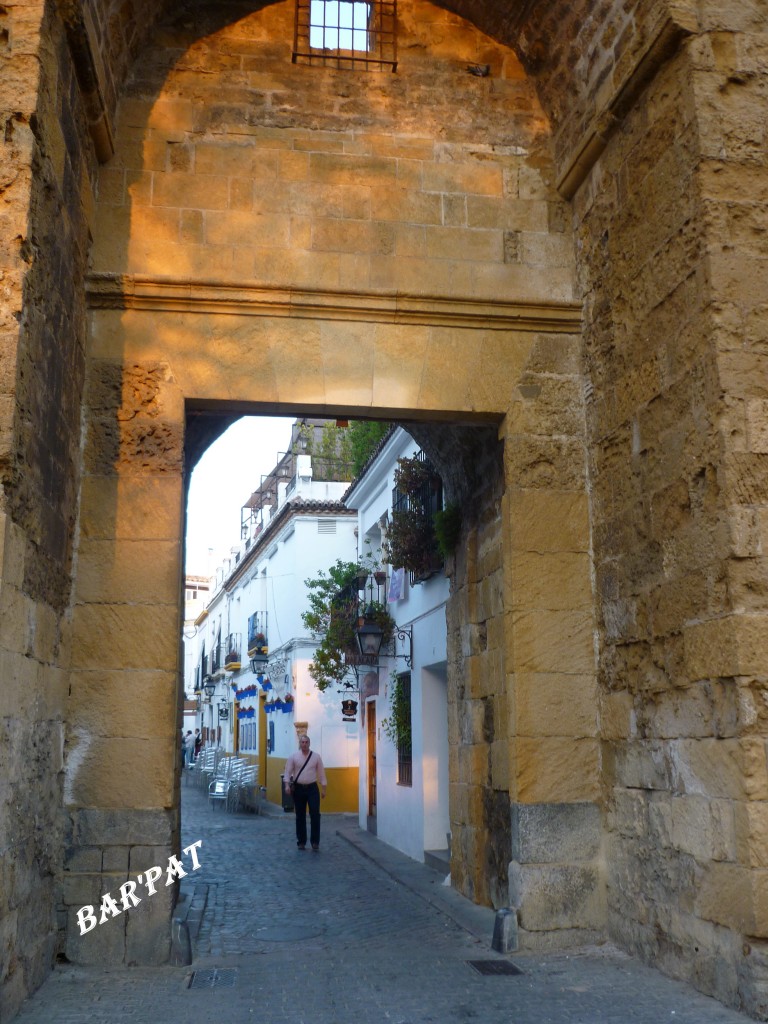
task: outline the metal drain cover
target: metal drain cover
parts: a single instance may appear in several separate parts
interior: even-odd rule
[[[510,961],[500,960],[478,960],[476,961],[466,961],[470,966],[481,975],[489,976],[502,975],[520,975],[524,972]]]
[[[237,969],[222,969],[215,968],[206,970],[197,970],[192,974],[188,988],[193,989],[201,989],[218,987],[225,988],[234,987],[237,975]]]

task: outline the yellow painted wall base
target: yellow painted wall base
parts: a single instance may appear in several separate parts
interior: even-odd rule
[[[326,772],[328,780],[327,795],[321,806],[321,811],[328,813],[358,813],[358,779],[359,771],[357,767],[349,768],[327,768]],[[272,803],[282,805],[281,778],[286,762],[285,758],[269,757],[267,761],[267,788],[266,799]]]

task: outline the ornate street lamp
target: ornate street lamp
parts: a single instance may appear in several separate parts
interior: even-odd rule
[[[205,692],[207,697],[211,699],[216,689],[217,683],[212,677],[208,677],[204,683],[203,688]]]
[[[265,654],[254,654],[249,659],[252,672],[258,676],[263,675],[269,660],[269,656]]]
[[[384,635],[383,629],[372,619],[365,617],[362,625],[358,626],[355,632],[356,639],[360,653],[362,656],[378,657],[381,649]]]

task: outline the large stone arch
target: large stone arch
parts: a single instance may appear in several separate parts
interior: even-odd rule
[[[173,780],[161,753],[174,698],[176,653],[155,644],[147,677],[127,667],[137,652],[116,628],[115,673],[96,685],[105,664],[88,625],[118,624],[116,605],[149,618],[122,540],[165,548],[152,593],[170,636],[178,562],[182,409],[227,399],[229,409],[280,408],[280,395],[199,394],[187,368],[140,328],[151,311],[180,339],[185,318],[209,317],[211,340],[222,317],[234,317],[251,340],[270,320],[290,335],[291,321],[314,325],[319,367],[331,323],[372,353],[431,367],[430,353],[470,342],[508,372],[508,404],[499,409],[474,379],[462,392],[452,377],[445,403],[428,396],[419,415],[486,416],[503,425],[505,490],[489,500],[466,545],[453,607],[456,663],[467,672],[454,734],[467,748],[454,764],[453,804],[461,818],[460,885],[479,898],[491,898],[482,882],[507,854],[499,847],[484,869],[482,837],[498,818],[497,783],[506,778],[513,889],[523,931],[562,939],[601,918],[596,863],[604,866],[607,934],[634,952],[756,1016],[765,1016],[765,845],[768,787],[765,759],[765,308],[762,237],[765,225],[764,5],[480,0],[445,0],[440,6],[468,19],[510,51],[505,74],[521,74],[518,92],[504,90],[504,61],[478,83],[498,105],[541,102],[538,142],[519,138],[525,185],[545,183],[546,236],[573,234],[577,288],[565,293],[545,253],[540,276],[525,273],[526,239],[505,226],[505,266],[468,276],[441,266],[427,288],[402,258],[378,261],[375,286],[349,258],[343,287],[315,284],[294,262],[289,291],[257,274],[233,292],[230,279],[174,262],[183,284],[104,255],[103,210],[95,211],[97,160],[107,169],[98,188],[102,206],[126,136],[146,129],[146,120],[126,126],[117,101],[175,3],[40,1],[0,12],[0,98],[4,115],[2,281],[0,636],[6,769],[0,819],[12,856],[3,859],[4,1008],[11,1008],[42,979],[57,948],[56,918],[131,868],[130,848],[174,843]],[[98,790],[98,753],[72,731],[66,776],[62,756],[66,721],[120,746],[107,723],[127,672],[149,692],[165,689],[146,776],[154,803],[136,808],[128,792]],[[587,548],[593,546],[597,713],[589,683],[580,683],[587,717],[575,724],[556,675],[525,668],[559,645],[539,643],[587,615],[571,588],[564,609],[530,585],[569,558],[581,567]],[[106,959],[163,957],[168,909],[157,904],[156,917],[104,942]],[[297,409],[408,412],[411,403],[371,399],[346,348],[346,365],[358,401],[315,391]],[[595,786],[572,792],[550,786],[577,757],[595,764]],[[429,41],[441,49],[455,31],[478,43],[471,24],[427,18]],[[276,16],[278,5],[237,4],[238,17]],[[555,392],[577,393],[585,382],[584,418]],[[97,274],[85,285],[90,234],[96,238]],[[511,285],[515,258],[523,256],[517,285],[537,279],[541,292]],[[81,461],[79,419],[85,390],[87,442]],[[576,835],[576,848],[550,847],[550,836]],[[474,98],[467,124],[488,125]],[[581,342],[570,299],[582,297]],[[506,743],[496,739],[498,718],[507,723]],[[163,512],[148,532],[145,511]],[[595,831],[598,789],[604,829]],[[125,339],[142,350],[130,363]]]
[[[529,936],[561,930],[570,942],[597,935],[603,922],[598,872],[597,749],[583,418],[571,241],[546,148],[546,121],[514,55],[459,20],[419,1],[400,4],[400,61],[397,78],[321,73],[289,64],[292,5],[278,2],[227,21],[220,5],[200,6],[194,28],[172,19],[127,82],[116,121],[114,157],[101,169],[88,294],[91,309],[78,581],[74,602],[67,802],[75,837],[84,832],[107,860],[127,855],[120,807],[148,834],[174,836],[176,722],[171,679],[176,664],[184,424],[188,410],[214,407],[387,417],[403,420],[497,425],[507,459],[467,502],[471,536],[458,565],[451,629],[453,875],[464,892],[482,902],[508,903],[513,824],[510,803],[545,806],[550,832],[559,813],[578,818],[585,837],[562,856],[582,889],[567,913],[546,908],[522,922]],[[153,721],[157,735],[143,737],[123,715],[94,713],[107,676],[118,693],[162,694]],[[160,913],[155,925],[138,915],[112,930],[115,958],[156,959],[168,933]],[[142,750],[140,779],[107,770],[131,748]],[[530,884],[536,857],[518,851],[514,885]],[[69,928],[69,956],[88,959],[95,944]],[[497,70],[491,81],[467,74],[467,65],[482,60]],[[567,637],[568,654],[545,653],[554,634]],[[103,873],[85,871],[80,882],[103,889]],[[514,815],[516,834],[532,829],[525,816]],[[541,519],[552,534],[541,550]],[[542,702],[571,710],[544,714]],[[509,679],[521,705],[507,699]]]

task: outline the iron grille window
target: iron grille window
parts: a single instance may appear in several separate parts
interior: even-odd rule
[[[412,786],[412,747],[411,728],[412,724],[411,707],[411,678],[410,673],[403,673],[398,675],[397,680],[401,690],[401,698],[405,704],[407,717],[409,724],[407,737],[401,737],[398,742],[398,785],[407,786]]]
[[[396,0],[300,0],[296,0],[293,63],[334,67],[341,69],[384,70],[395,71],[397,66],[396,39]]]
[[[399,513],[418,515],[425,524],[424,552],[425,562],[420,572],[410,571],[409,576],[411,585],[421,583],[439,570],[444,562],[439,552],[434,531],[433,520],[435,513],[443,509],[443,491],[442,480],[423,451],[419,451],[414,458],[427,468],[429,475],[418,490],[405,493],[396,487],[392,491],[391,503],[394,519]]]
[[[222,659],[221,652],[221,634],[219,630],[216,636],[215,642],[211,654],[211,674],[218,672],[221,668]]]
[[[249,655],[260,652],[261,648],[267,646],[267,612],[254,612],[248,619],[247,648]]]

